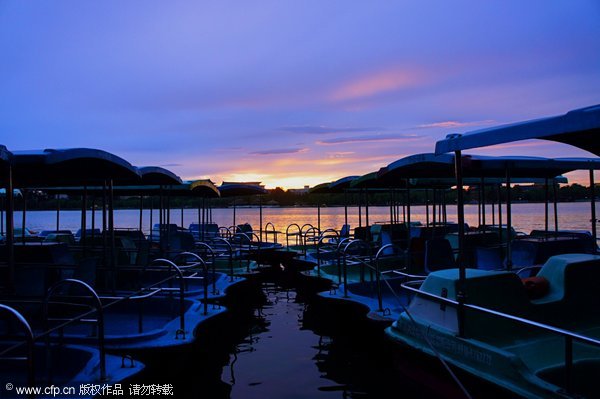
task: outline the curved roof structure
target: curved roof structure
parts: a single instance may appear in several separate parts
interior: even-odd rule
[[[201,179],[203,180],[198,180],[190,182],[190,190],[192,191],[193,195],[206,198],[215,198],[221,195],[219,190],[215,184],[209,179]]]
[[[223,182],[218,188],[219,192],[221,193],[221,197],[228,197],[243,196],[256,195],[267,194],[267,190],[260,186],[259,183],[227,182]]]
[[[538,157],[516,156],[506,156],[498,157],[475,155],[462,155],[463,177],[483,178],[505,178],[508,169],[511,177],[528,179],[535,178],[551,178],[571,171],[583,169],[600,169],[600,160],[587,158],[565,158],[553,159]],[[454,154],[418,154],[403,158],[392,163],[378,172],[378,179],[384,184],[395,186],[401,184],[402,179],[435,179],[454,178]]]
[[[183,182],[179,177],[169,170],[161,167],[155,166],[145,166],[143,167],[138,167],[138,170],[141,176],[141,185],[161,185],[165,186],[182,184]]]
[[[358,178],[360,177],[358,176],[352,175],[354,176],[347,176],[339,179],[333,182],[331,182],[329,186],[330,192],[341,192],[346,189],[350,187],[352,182]]]
[[[319,194],[330,193],[330,186],[332,182],[325,182],[327,183],[322,183],[315,186],[309,189],[309,193],[314,194]]]
[[[75,148],[71,149],[50,149],[30,151],[19,151],[13,152],[13,168],[14,186],[23,188],[63,186],[80,186],[101,184],[106,180],[112,179],[115,184],[123,182],[140,184],[141,180],[140,172],[128,162],[117,156],[102,150],[85,148]]]
[[[600,156],[600,104],[584,108],[573,110],[563,115],[533,120],[473,131],[463,134],[455,134],[449,135],[443,140],[437,142],[435,152],[439,154],[500,144],[530,139],[543,139],[571,145]]]

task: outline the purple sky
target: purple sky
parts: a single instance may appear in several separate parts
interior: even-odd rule
[[[574,108],[600,103],[600,4],[597,0],[553,1],[320,1],[218,1],[214,2],[140,1],[75,1],[29,2],[0,0],[0,143],[14,150],[43,148],[96,147],[112,152],[137,165],[164,165],[184,178],[210,177],[214,180],[260,180],[271,186],[298,187],[370,172],[408,154],[433,151],[435,141],[452,132],[463,132],[497,124],[559,114]],[[587,154],[562,145],[536,142],[479,151],[489,154],[564,156]]]

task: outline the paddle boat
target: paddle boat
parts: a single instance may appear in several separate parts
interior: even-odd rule
[[[600,369],[600,322],[596,310],[599,304],[600,259],[594,245],[591,253],[574,253],[551,256],[534,277],[524,281],[513,272],[469,269],[462,263],[463,243],[460,239],[458,268],[431,272],[421,284],[405,284],[403,288],[415,296],[407,308],[386,332],[390,340],[398,344],[398,350],[409,347],[440,358],[467,373],[495,384],[524,397],[532,398],[597,397],[598,393],[595,377]],[[461,150],[528,139],[541,139],[566,143],[600,155],[600,147],[596,136],[600,133],[600,106],[592,106],[563,115],[450,136],[436,144],[436,153],[454,152],[459,193],[458,210],[459,226],[464,217],[462,194],[464,165]],[[591,189],[592,237],[596,241],[595,194]],[[590,187],[594,189],[594,163],[590,160]],[[505,173],[508,178],[517,171],[508,164]],[[512,220],[508,212],[507,225]]]

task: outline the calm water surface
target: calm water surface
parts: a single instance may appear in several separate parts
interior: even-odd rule
[[[317,227],[317,208],[305,207],[299,208],[263,208],[263,226],[268,222],[273,223],[276,230],[284,232],[290,224],[295,223],[301,226],[307,222]],[[558,203],[558,223],[560,229],[581,229],[590,230],[590,204],[584,202]],[[512,205],[513,225],[519,231],[528,232],[533,229],[544,229],[544,204],[517,203]],[[56,211],[28,211],[26,225],[32,230],[54,229],[56,225]],[[344,207],[327,207],[321,209],[321,226],[323,230],[329,228],[339,229],[344,223]],[[115,226],[122,228],[139,227],[140,215],[139,210],[115,210]],[[235,224],[250,223],[257,231],[259,224],[259,208],[237,208]],[[80,227],[81,211],[60,211],[60,228],[76,231]],[[213,209],[213,221],[221,226],[233,226],[233,209],[228,209]],[[389,207],[369,207],[369,223],[390,221]],[[477,205],[465,205],[466,222],[471,225],[478,225]],[[184,209],[183,214],[183,226],[198,222],[198,212],[194,209]],[[413,206],[410,220],[426,222],[426,210],[424,206]],[[353,228],[359,225],[358,207],[348,208],[348,221]],[[147,234],[150,228],[150,210],[144,210],[142,217],[142,228]],[[171,210],[171,223],[182,224],[182,210]],[[449,221],[456,221],[456,207],[448,206],[447,215]],[[21,212],[15,212],[15,227],[20,227],[22,223]],[[95,218],[96,227],[101,226],[101,212],[97,210]],[[492,221],[491,206],[488,206],[486,220],[489,225]],[[92,223],[92,212],[88,211],[87,222],[89,228]],[[550,208],[550,229],[554,227],[553,212]],[[153,223],[158,223],[158,211],[153,212]],[[365,225],[365,209],[362,207],[362,224]],[[505,222],[506,211],[503,206],[502,213],[503,222]],[[597,212],[600,213],[600,204],[597,204]]]

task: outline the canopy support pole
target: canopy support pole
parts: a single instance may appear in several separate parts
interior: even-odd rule
[[[591,228],[594,246],[595,247],[597,240],[597,229],[596,222],[597,224],[596,213],[596,209],[595,188],[594,169],[590,168],[589,172],[590,180],[590,187],[591,209]]]
[[[506,188],[507,192],[506,197],[506,222],[507,226],[506,230],[507,256],[507,270],[512,271],[512,217],[511,194],[511,181],[510,168],[508,165],[506,168]]]
[[[466,271],[464,263],[464,236],[465,232],[464,225],[464,207],[463,186],[462,163],[462,155],[460,150],[455,151],[455,171],[457,187],[457,207],[458,229],[458,256],[457,261],[459,269],[459,280],[457,296],[458,304],[457,314],[458,318],[458,333],[459,337],[465,337],[465,309],[464,305],[466,301],[466,294],[465,290],[466,282]]]
[[[9,165],[7,173],[8,174],[8,178],[6,190],[6,242],[8,254],[7,258],[8,262],[8,291],[12,293],[15,289],[14,285],[15,269],[14,244],[14,198],[12,174],[12,166]]]

